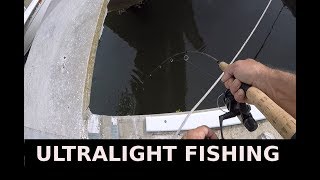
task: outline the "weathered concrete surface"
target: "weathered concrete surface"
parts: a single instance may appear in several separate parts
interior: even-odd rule
[[[27,8],[30,4],[32,1],[33,0],[24,0],[24,6]]]
[[[51,134],[57,137],[66,138],[87,138],[87,124],[85,120],[86,116],[85,111],[88,107],[89,97],[86,95],[90,92],[91,82],[90,73],[92,74],[96,48],[106,12],[108,0],[61,0],[50,13],[40,27],[33,42],[24,71],[24,115],[25,138],[34,138],[32,131],[39,132],[36,138],[49,138],[41,134]]]
[[[64,137],[62,136],[57,135],[41,131],[25,127],[24,128],[24,133],[28,135],[28,139],[38,139],[40,137],[44,139],[64,139]]]

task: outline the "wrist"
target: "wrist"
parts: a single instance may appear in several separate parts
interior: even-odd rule
[[[269,84],[268,86],[269,79],[274,73],[273,74],[274,69],[272,69],[262,64],[260,64],[256,69],[257,72],[253,82],[252,85],[253,86],[263,91],[267,88],[268,88]]]

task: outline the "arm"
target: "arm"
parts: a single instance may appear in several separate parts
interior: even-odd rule
[[[227,88],[231,91],[235,98],[239,102],[245,102],[245,94],[243,90],[239,89],[242,82],[246,83],[258,88],[265,93],[276,103],[296,119],[296,76],[290,73],[270,68],[256,61],[251,59],[246,60],[240,60],[228,66],[222,78],[222,80]]]

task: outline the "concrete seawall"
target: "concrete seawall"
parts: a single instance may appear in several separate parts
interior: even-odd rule
[[[40,138],[87,138],[86,111],[88,107],[92,73],[96,50],[101,29],[107,10],[107,6],[108,0],[61,0],[51,12],[47,15],[39,29],[33,42],[24,71],[24,116],[25,138],[35,137]]]

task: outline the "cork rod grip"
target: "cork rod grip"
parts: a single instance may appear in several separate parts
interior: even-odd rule
[[[225,71],[226,67],[227,69],[228,64],[224,62],[219,62],[219,66],[222,71]]]
[[[256,106],[260,111],[272,125],[279,133],[284,139],[291,139],[292,137],[296,132],[296,119],[295,119],[272,100],[263,92],[257,88],[252,86],[248,88],[246,92],[247,102]],[[228,64],[224,62],[220,62],[219,67],[224,71]]]

